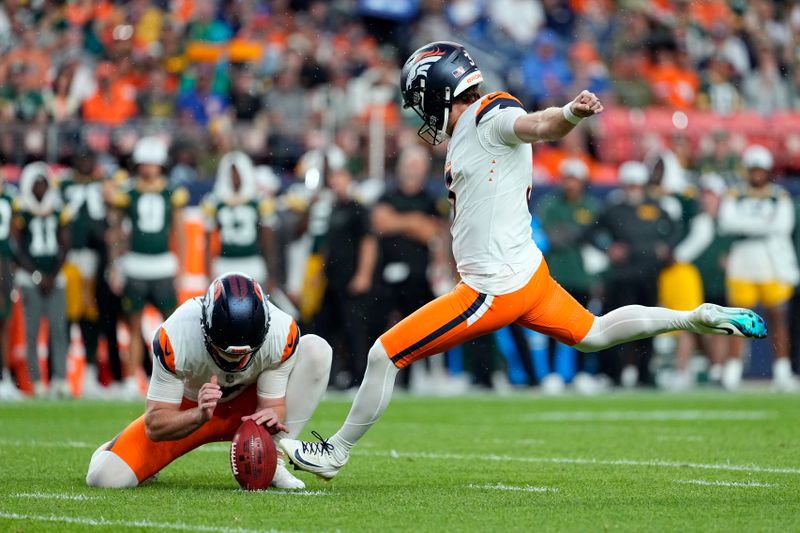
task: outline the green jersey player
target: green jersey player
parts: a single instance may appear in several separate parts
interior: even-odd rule
[[[242,152],[236,151],[227,154],[221,159],[213,192],[204,199],[203,208],[206,224],[207,242],[211,242],[211,236],[214,232],[219,231],[220,253],[214,258],[210,246],[206,246],[206,271],[214,278],[229,272],[241,272],[268,286],[268,271],[274,273],[272,238],[277,218],[274,201],[270,198],[258,198],[253,164],[248,156]]]
[[[137,174],[135,178],[112,194],[111,202],[119,214],[117,228],[123,227],[119,222],[128,221],[127,251],[122,255],[117,248],[115,255],[121,255],[121,270],[125,280],[122,304],[124,312],[128,315],[131,334],[125,391],[132,397],[139,397],[140,391],[135,376],[143,361],[144,345],[140,333],[143,308],[148,302],[156,307],[166,319],[177,306],[177,295],[175,281],[178,277],[185,253],[185,241],[182,217],[182,209],[188,201],[188,192],[182,188],[172,189],[162,173],[167,161],[167,148],[165,143],[154,137],[144,137],[138,141],[134,149],[133,158]],[[178,256],[171,251],[170,242],[174,235]]]

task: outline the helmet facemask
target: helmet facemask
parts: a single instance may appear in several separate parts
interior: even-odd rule
[[[441,99],[436,95],[428,95],[426,103],[426,78],[419,78],[419,85],[408,92],[411,102],[406,101],[403,107],[413,109],[423,122],[418,131],[418,135],[431,145],[436,145],[446,140],[449,136],[446,131],[452,104],[451,92],[450,87],[445,87]]]

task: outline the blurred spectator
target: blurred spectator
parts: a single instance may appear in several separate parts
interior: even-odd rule
[[[662,46],[655,51],[655,63],[648,73],[648,77],[651,84],[657,103],[679,109],[685,109],[694,105],[698,92],[700,83],[697,75],[694,71],[689,70],[678,64],[675,50],[668,46]]]
[[[610,263],[606,277],[604,310],[609,310],[632,304],[656,306],[658,293],[657,284],[659,272],[670,257],[675,238],[675,228],[671,219],[658,203],[647,195],[648,171],[644,164],[632,161],[624,163],[619,170],[620,183],[623,188],[612,203],[601,213],[593,230],[593,241],[596,246],[607,253]],[[649,366],[652,350],[652,339],[629,343],[611,350],[611,358],[605,361],[606,371],[614,381],[629,388],[639,383],[652,386],[653,380]]]
[[[560,190],[549,194],[542,199],[536,211],[540,215],[542,228],[547,234],[549,245],[546,259],[556,281],[566,289],[583,307],[588,307],[594,278],[588,274],[584,263],[583,250],[585,236],[594,224],[600,211],[600,205],[597,200],[586,194],[586,186],[589,176],[588,168],[580,159],[567,159],[560,165]],[[567,345],[557,345],[555,368],[571,367],[584,371],[583,356],[577,366],[578,352]],[[570,363],[560,363],[558,359],[569,359]]]
[[[710,110],[721,115],[730,115],[737,111],[741,108],[741,96],[731,80],[732,76],[732,66],[721,57],[714,56],[709,61],[705,78],[700,88],[700,93],[697,103],[698,108]]]
[[[48,118],[53,122],[58,123],[67,121],[75,118],[80,108],[81,102],[72,94],[71,89],[73,74],[71,69],[64,68],[58,73],[51,87],[43,91],[44,108]]]
[[[0,171],[0,225],[0,339],[3,339],[0,343],[0,401],[13,401],[21,399],[21,395],[14,382],[14,378],[11,373],[9,364],[10,358],[7,327],[13,311],[12,291],[13,287],[13,258],[11,242],[11,235],[15,197],[14,191],[5,181],[5,176]]]
[[[731,247],[727,271],[728,300],[731,306],[753,308],[762,303],[766,309],[770,336],[775,353],[773,368],[773,385],[780,390],[792,391],[798,389],[798,383],[792,372],[789,357],[789,341],[787,307],[795,286],[800,280],[797,259],[792,246],[791,236],[795,226],[795,206],[789,194],[780,186],[772,183],[773,156],[764,146],[753,145],[742,154],[742,162],[747,172],[746,181],[721,204],[718,224],[722,233],[737,238]],[[742,375],[742,357],[745,344],[743,339],[736,338],[723,374],[722,383],[728,389],[738,388]]]
[[[97,358],[99,334],[99,313],[96,296],[98,275],[102,275],[98,268],[104,246],[106,223],[106,211],[96,154],[86,146],[79,148],[73,156],[71,175],[61,182],[61,189],[66,208],[71,216],[71,242],[65,265],[67,318],[70,322],[79,326],[83,343],[86,363],[82,391],[84,397],[97,399],[106,396],[100,385]]]
[[[110,63],[102,63],[98,67],[96,72],[98,88],[95,94],[83,103],[83,118],[88,122],[92,122],[110,126],[118,126],[132,118],[136,115],[135,89],[125,81],[116,79],[116,67]]]
[[[226,96],[213,91],[214,74],[212,69],[203,67],[199,69],[193,87],[184,90],[179,93],[176,104],[177,112],[183,121],[190,124],[194,123],[204,126],[214,119],[222,115],[230,105]]]
[[[494,29],[502,35],[509,37],[517,47],[528,47],[537,36],[538,32],[544,21],[545,15],[541,3],[537,0],[496,0],[487,3],[487,14]],[[498,40],[503,40],[501,36]]]
[[[557,36],[549,30],[540,32],[533,44],[532,49],[523,58],[521,66],[527,98],[537,107],[542,107],[550,103],[563,101],[566,97],[567,91],[573,79],[573,75],[566,57]]]
[[[0,121],[12,121],[17,120],[25,122],[42,121],[46,118],[42,93],[39,88],[31,86],[27,80],[28,66],[24,63],[18,62],[10,65],[8,72],[8,79],[0,88]]]
[[[699,172],[704,174],[709,173],[720,175],[730,184],[735,184],[738,180],[739,158],[731,143],[731,138],[728,132],[720,129],[714,132],[711,136],[712,147],[710,151],[699,158],[696,167]]]
[[[628,50],[617,55],[612,62],[611,81],[616,102],[622,106],[640,108],[649,106],[653,101],[653,96],[650,84],[643,76],[639,68],[643,62],[642,51]]]
[[[376,283],[373,318],[375,338],[400,319],[410,314],[434,298],[428,275],[430,263],[431,246],[444,247],[443,229],[435,198],[424,189],[430,170],[430,159],[427,150],[415,144],[403,150],[398,159],[396,173],[396,186],[382,196],[373,209],[371,215],[372,227],[378,238],[378,260],[375,277]]]
[[[22,64],[26,67],[21,81],[24,86],[32,90],[40,90],[44,88],[49,80],[48,75],[50,64],[48,55],[43,48],[39,46],[36,27],[32,25],[24,28],[19,42],[13,50],[4,55],[0,61],[0,79],[4,73],[16,65]]]
[[[327,339],[334,346],[340,347],[334,360],[331,375],[332,383],[339,388],[346,389],[358,385],[364,373],[368,348],[369,306],[369,295],[372,290],[374,271],[377,259],[377,241],[372,233],[368,209],[352,198],[353,179],[350,173],[345,169],[331,171],[327,176],[327,184],[334,196],[327,222],[327,229],[323,235],[321,248],[324,261],[324,273],[327,283],[320,311],[316,321],[320,335]]]
[[[243,66],[236,71],[233,77],[233,81],[230,98],[234,116],[238,120],[254,120],[261,110],[263,96],[259,89],[259,84],[254,75],[251,68]]]
[[[149,82],[145,89],[139,93],[138,98],[137,107],[141,117],[151,119],[157,119],[164,120],[172,118],[176,115],[176,105],[175,98],[172,91],[168,86],[167,74],[161,70],[155,70],[150,75]]]
[[[745,77],[742,90],[745,98],[745,103],[748,108],[756,111],[763,115],[768,115],[791,107],[789,87],[783,78],[772,50],[765,48],[760,48],[758,54],[757,69]]]
[[[16,261],[19,267],[16,274],[16,282],[22,293],[24,309],[28,373],[34,384],[34,394],[40,398],[48,393],[40,374],[38,351],[38,334],[42,319],[46,317],[48,324],[49,366],[52,376],[48,395],[53,398],[68,398],[72,396],[67,380],[67,356],[69,341],[66,314],[65,281],[62,269],[70,243],[69,210],[63,208],[55,181],[46,163],[36,162],[24,167],[20,181],[20,207],[15,219]]]

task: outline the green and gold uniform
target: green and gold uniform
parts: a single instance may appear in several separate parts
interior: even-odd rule
[[[131,186],[119,190],[115,195],[113,202],[114,206],[122,210],[130,222],[130,234],[128,251],[123,258],[123,269],[126,279],[123,307],[127,313],[141,311],[147,302],[151,303],[164,314],[171,312],[177,305],[177,296],[174,283],[179,267],[176,256],[170,251],[169,240],[175,211],[185,206],[188,201],[188,192],[183,188],[172,188],[168,186],[166,180],[162,179],[157,184],[147,186],[137,179]]]
[[[226,202],[211,194],[204,200],[203,205],[207,232],[219,230],[220,242],[220,254],[213,262],[211,276],[216,277],[227,272],[237,271],[247,274],[261,283],[266,281],[267,271],[264,259],[265,250],[261,249],[259,235],[262,227],[274,228],[277,220],[274,200],[268,199],[243,201],[239,203]]]

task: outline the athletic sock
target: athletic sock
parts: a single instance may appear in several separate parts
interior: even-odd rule
[[[588,334],[576,347],[582,351],[599,351],[619,344],[649,337],[676,330],[694,330],[695,326],[692,320],[692,311],[676,311],[664,308],[631,305],[616,309],[596,318]]]
[[[344,452],[338,459],[345,459],[350,450],[357,442],[382,415],[386,409],[391,399],[395,380],[399,370],[391,361],[381,344],[378,340],[370,350],[365,375],[344,425],[329,441],[335,446],[335,450]]]

